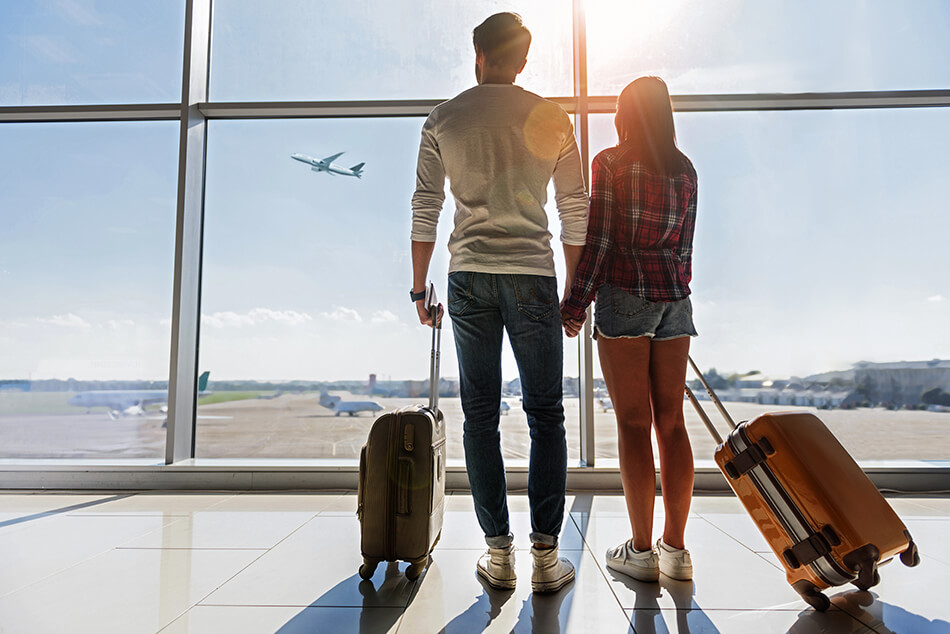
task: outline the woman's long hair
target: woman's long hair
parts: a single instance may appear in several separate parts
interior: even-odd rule
[[[682,168],[681,154],[676,145],[675,133],[671,101],[665,81],[656,76],[645,76],[635,80],[625,87],[618,99],[615,123],[621,147],[629,145],[639,149],[640,157],[652,171],[669,176],[675,176]]]

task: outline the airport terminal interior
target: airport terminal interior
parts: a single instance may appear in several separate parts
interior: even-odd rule
[[[306,0],[19,0],[0,3],[0,633],[432,632],[950,634],[950,250],[945,185],[950,172],[950,6],[942,0],[732,0],[710,4],[693,0],[375,0],[331,4]],[[518,580],[512,591],[493,590],[474,572],[485,547],[466,473],[458,363],[450,319],[441,332],[439,377],[430,378],[432,336],[410,303],[412,202],[423,122],[436,105],[476,85],[472,29],[498,11],[517,11],[533,36],[526,64],[514,83],[556,103],[570,118],[586,183],[596,154],[618,143],[614,118],[619,92],[638,76],[660,76],[670,88],[678,146],[697,168],[698,196],[690,298],[697,331],[689,352],[736,422],[782,411],[818,416],[884,496],[919,547],[920,565],[907,567],[896,556],[880,567],[880,582],[864,590],[850,583],[827,589],[828,610],[815,610],[787,583],[783,564],[712,459],[719,443],[688,398],[682,404],[697,477],[685,535],[695,569],[692,581],[641,582],[606,568],[605,551],[631,537],[620,475],[616,417],[588,320],[578,338],[564,337],[563,398],[568,456],[567,496],[558,549],[576,567],[576,580],[555,593],[532,593],[527,468],[531,446],[517,362],[505,341],[499,414]],[[440,538],[419,578],[408,579],[406,562],[384,563],[362,580],[358,495],[361,449],[380,414],[425,403],[435,392],[444,418],[445,513]],[[429,274],[438,300],[445,303],[454,202],[448,186]],[[544,204],[559,285],[566,275],[554,186]],[[729,428],[692,370],[686,382],[721,435]],[[659,491],[654,510],[654,540],[664,521]]]

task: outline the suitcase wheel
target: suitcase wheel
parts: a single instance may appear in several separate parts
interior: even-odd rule
[[[794,583],[793,587],[801,596],[804,601],[817,611],[825,611],[830,607],[831,603],[827,596],[823,593],[813,584],[805,579]]]
[[[905,566],[912,567],[919,565],[920,561],[920,555],[916,544],[912,541],[911,541],[908,548],[900,554],[900,560]]]
[[[364,558],[364,562],[359,569],[359,575],[362,579],[367,580],[371,579],[373,576],[380,561]]]
[[[428,563],[428,555],[423,560],[419,561],[411,562],[410,566],[407,568],[405,573],[407,578],[411,581],[415,581],[425,569]]]
[[[859,577],[852,582],[859,590],[866,591],[870,588],[880,583],[880,575],[877,569],[874,569],[872,575],[866,575],[863,570]],[[865,578],[866,576],[870,576],[870,579]]]

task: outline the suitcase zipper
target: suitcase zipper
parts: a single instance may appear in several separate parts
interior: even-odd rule
[[[395,482],[396,478],[398,453],[398,441],[402,418],[400,413],[396,413],[394,423],[390,429],[389,444],[387,448],[387,482],[389,489],[387,508],[386,530],[387,544],[387,561],[395,561],[396,541],[395,535],[396,529],[396,505],[397,487]]]

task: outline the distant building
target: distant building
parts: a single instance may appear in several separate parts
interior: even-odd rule
[[[950,392],[950,361],[935,359],[931,361],[884,363],[876,363],[862,362],[855,365],[854,369],[855,375],[854,382],[856,392],[869,402],[894,406],[919,405],[923,393],[936,388]]]
[[[26,380],[0,380],[0,391],[15,392],[27,392],[31,391],[31,382]]]

